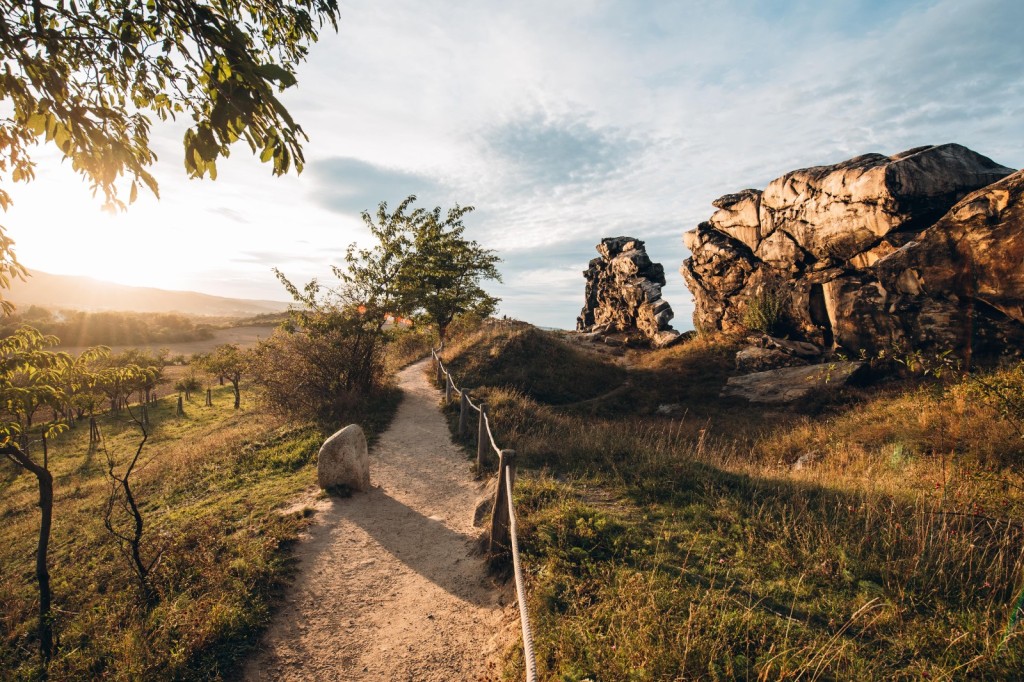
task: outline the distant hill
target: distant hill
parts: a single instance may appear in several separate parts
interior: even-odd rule
[[[37,270],[31,270],[32,276],[25,281],[13,281],[10,290],[2,292],[2,296],[10,300],[20,308],[35,305],[50,309],[68,309],[95,311],[176,312],[191,315],[226,317],[247,317],[286,310],[289,303],[280,301],[228,298],[194,292],[130,286],[105,282],[88,277],[51,274]]]

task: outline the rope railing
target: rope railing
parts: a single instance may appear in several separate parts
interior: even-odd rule
[[[518,605],[522,617],[521,621],[526,677],[529,682],[535,681],[537,677],[536,662],[533,646],[532,634],[529,623],[525,594],[525,589],[517,538],[517,523],[511,493],[507,497],[510,533],[510,541],[513,559]],[[512,491],[512,471],[510,467],[505,470],[506,482],[506,489]]]
[[[432,349],[431,354],[436,367],[437,382],[445,386],[445,405],[451,402],[453,393],[457,393],[460,404],[459,423],[459,435],[465,435],[470,410],[478,412],[477,437],[477,473],[482,476],[487,459],[484,455],[488,443],[498,456],[498,483],[491,510],[491,520],[487,543],[488,552],[493,555],[510,549],[512,555],[518,605],[521,623],[527,682],[536,682],[537,676],[532,634],[526,602],[525,582],[522,570],[517,537],[517,525],[512,495],[515,472],[515,450],[502,450],[496,445],[487,412],[486,403],[482,402],[477,406],[472,403],[468,389],[457,387],[451,374],[444,366],[439,355],[439,349]]]
[[[501,450],[500,450],[494,440],[490,425],[489,419],[488,415],[484,412],[483,417],[486,427],[486,432],[490,440],[491,445],[494,450],[500,455]]]

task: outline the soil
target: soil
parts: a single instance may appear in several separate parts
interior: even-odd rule
[[[401,371],[398,378],[405,395],[392,424],[370,451],[371,490],[348,498],[319,498],[313,493],[295,506],[317,508],[317,521],[298,547],[299,571],[281,609],[243,673],[246,680],[355,680],[420,681],[491,680],[500,677],[500,655],[507,647],[515,614],[514,594],[488,576],[483,560],[474,550],[479,531],[471,524],[476,500],[483,486],[473,479],[467,454],[451,443],[447,423],[437,408],[441,394],[429,384],[424,360]]]

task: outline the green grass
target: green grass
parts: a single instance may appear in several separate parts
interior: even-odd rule
[[[498,442],[519,453],[516,498],[542,680],[802,679],[959,680],[1024,679],[1024,612],[1017,611],[1024,580],[1024,479],[1020,469],[1023,443],[1013,424],[969,382],[891,385],[849,392],[836,402],[772,411],[717,398],[735,346],[728,340],[695,340],[673,349],[631,357],[632,389],[602,408],[584,414],[547,403],[494,380],[473,392],[489,402]],[[657,417],[652,406],[668,400],[680,403],[683,417]],[[1024,387],[1019,371],[990,374],[1020,394]],[[505,674],[510,680],[522,675],[521,654],[513,652]],[[491,362],[500,367],[507,343],[497,342]],[[476,357],[489,354],[470,341],[450,349],[469,348]],[[541,354],[518,348],[517,361]],[[477,373],[480,382],[497,375]]]
[[[279,512],[315,483],[315,455],[326,434],[323,427],[289,423],[251,406],[243,390],[243,410],[233,411],[230,387],[214,388],[212,408],[203,407],[201,397],[186,405],[186,418],[174,417],[174,396],[164,398],[152,413],[151,437],[143,452],[144,465],[132,481],[147,524],[142,546],[145,557],[162,556],[151,576],[159,601],[150,611],[144,608],[125,557],[103,527],[103,509],[109,489],[104,451],[89,451],[85,426],[65,434],[51,446],[51,469],[55,475],[55,504],[50,563],[60,649],[50,669],[50,679],[221,679],[230,675],[268,622],[275,602],[293,570],[290,547],[307,521],[307,511]],[[33,679],[38,671],[34,626],[37,605],[33,557],[38,526],[34,478],[4,464],[0,469],[0,621],[0,679]],[[122,418],[107,415],[99,419],[107,450],[122,462],[138,443],[138,429]],[[348,418],[363,424],[371,436],[385,428],[397,404],[397,394],[390,390]]]

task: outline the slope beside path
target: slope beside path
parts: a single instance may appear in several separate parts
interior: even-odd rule
[[[298,548],[299,575],[244,673],[245,680],[361,680],[416,681],[490,680],[498,678],[498,655],[504,646],[506,593],[488,577],[482,559],[471,552],[478,532],[472,525],[474,505],[481,485],[473,480],[466,456],[451,442],[446,421],[437,408],[440,393],[427,382],[424,360],[401,371],[398,379],[405,396],[391,425],[370,452],[371,491],[345,499],[329,498],[317,502],[317,523]]]

